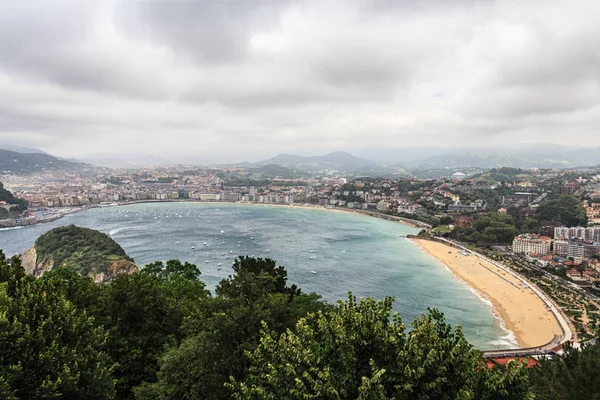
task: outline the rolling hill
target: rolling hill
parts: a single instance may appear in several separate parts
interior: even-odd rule
[[[283,166],[292,169],[307,171],[337,170],[349,172],[364,169],[375,164],[375,163],[365,159],[357,157],[345,152],[333,152],[322,156],[308,156],[308,157],[289,154],[284,154],[278,155],[268,160],[257,163],[260,166],[272,164]]]
[[[53,171],[68,170],[72,171],[86,169],[92,166],[82,163],[64,160],[55,157],[47,154],[37,153],[21,153],[8,150],[0,149],[0,173],[25,174],[46,171]]]

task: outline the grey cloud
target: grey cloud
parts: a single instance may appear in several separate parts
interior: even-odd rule
[[[452,144],[455,137],[473,144],[553,138],[557,141],[577,140],[600,145],[595,131],[600,118],[600,4],[576,0],[567,4],[558,0],[522,2],[511,0],[342,1],[329,0],[206,2],[153,1],[133,2],[111,0],[106,2],[30,3],[19,5],[0,4],[0,139],[17,136],[46,145],[64,155],[111,150],[116,140],[125,151],[142,146],[149,151],[177,150],[181,143],[214,151],[234,144],[256,150],[268,145],[274,152],[342,146],[358,147],[375,141],[393,146],[415,144],[423,140]],[[560,133],[571,130],[568,139]]]

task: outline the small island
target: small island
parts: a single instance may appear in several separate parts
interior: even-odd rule
[[[133,260],[114,240],[104,233],[94,230],[71,225],[53,229],[38,238],[34,246],[22,255],[23,266],[29,274],[38,277],[59,267],[65,267],[83,276],[90,276],[97,282],[104,282],[112,280],[116,275],[124,273],[130,274],[138,270]]]

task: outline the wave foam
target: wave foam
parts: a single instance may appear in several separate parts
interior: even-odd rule
[[[16,227],[0,228],[0,231],[5,231],[12,230],[21,229],[24,227],[22,226],[16,226]]]
[[[121,227],[123,228],[117,228],[112,230],[107,234],[110,236],[112,236],[119,233],[120,232],[126,229],[127,228]]]

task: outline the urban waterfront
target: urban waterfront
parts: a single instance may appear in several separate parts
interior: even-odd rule
[[[179,259],[197,264],[203,273],[201,277],[212,291],[219,281],[232,273],[230,266],[235,255],[250,255],[273,258],[286,267],[290,283],[297,284],[305,292],[317,292],[330,302],[344,299],[349,291],[360,297],[370,296],[380,298],[387,295],[396,297],[395,307],[407,325],[429,307],[441,309],[451,324],[461,324],[467,337],[477,348],[488,349],[515,347],[485,304],[466,285],[456,280],[446,268],[401,236],[419,231],[409,226],[362,215],[313,209],[251,205],[184,203],[165,203],[97,208],[74,214],[50,223],[0,231],[0,247],[9,255],[20,253],[32,246],[36,238],[53,227],[71,224],[96,229],[109,234],[141,265],[157,260]]]

